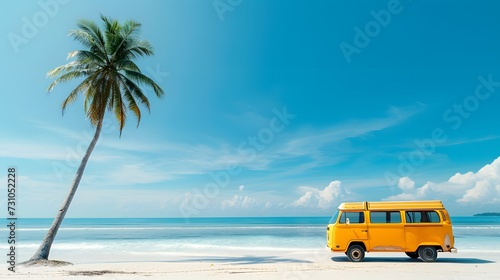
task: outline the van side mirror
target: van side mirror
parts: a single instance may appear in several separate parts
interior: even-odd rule
[[[349,225],[350,223],[350,222],[349,218],[346,218],[346,224]]]

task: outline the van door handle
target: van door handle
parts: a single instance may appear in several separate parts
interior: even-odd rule
[[[362,232],[368,232],[368,230],[362,230]]]

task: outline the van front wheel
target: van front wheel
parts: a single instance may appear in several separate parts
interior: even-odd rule
[[[435,247],[425,246],[421,247],[420,247],[418,251],[418,254],[423,261],[426,262],[434,262],[437,258],[437,251]]]
[[[347,256],[351,262],[360,262],[364,259],[365,253],[364,248],[359,245],[354,245],[350,246],[347,252]]]

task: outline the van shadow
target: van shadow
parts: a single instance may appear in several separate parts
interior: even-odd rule
[[[168,262],[205,262],[224,263],[247,264],[253,264],[276,263],[312,263],[311,261],[299,259],[289,258],[285,258],[274,256],[243,256],[239,257],[213,257],[193,258],[165,261]]]
[[[413,259],[405,257],[374,257],[366,256],[362,262],[379,263],[389,263],[387,262],[396,263],[426,263],[419,259]],[[475,258],[440,258],[438,257],[434,263],[452,263],[475,264],[484,264],[495,263],[495,261],[488,260]],[[330,258],[335,262],[348,262],[350,263],[349,259],[345,256],[338,256]]]

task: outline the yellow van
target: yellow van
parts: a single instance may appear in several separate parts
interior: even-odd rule
[[[397,202],[351,202],[341,203],[336,213],[331,219],[327,228],[327,246],[334,252],[345,252],[351,262],[359,262],[363,260],[366,252],[404,252],[411,258],[420,258],[426,262],[436,261],[438,251],[456,253],[458,249],[454,248],[454,239],[451,221],[449,216],[441,201],[399,201]]]

